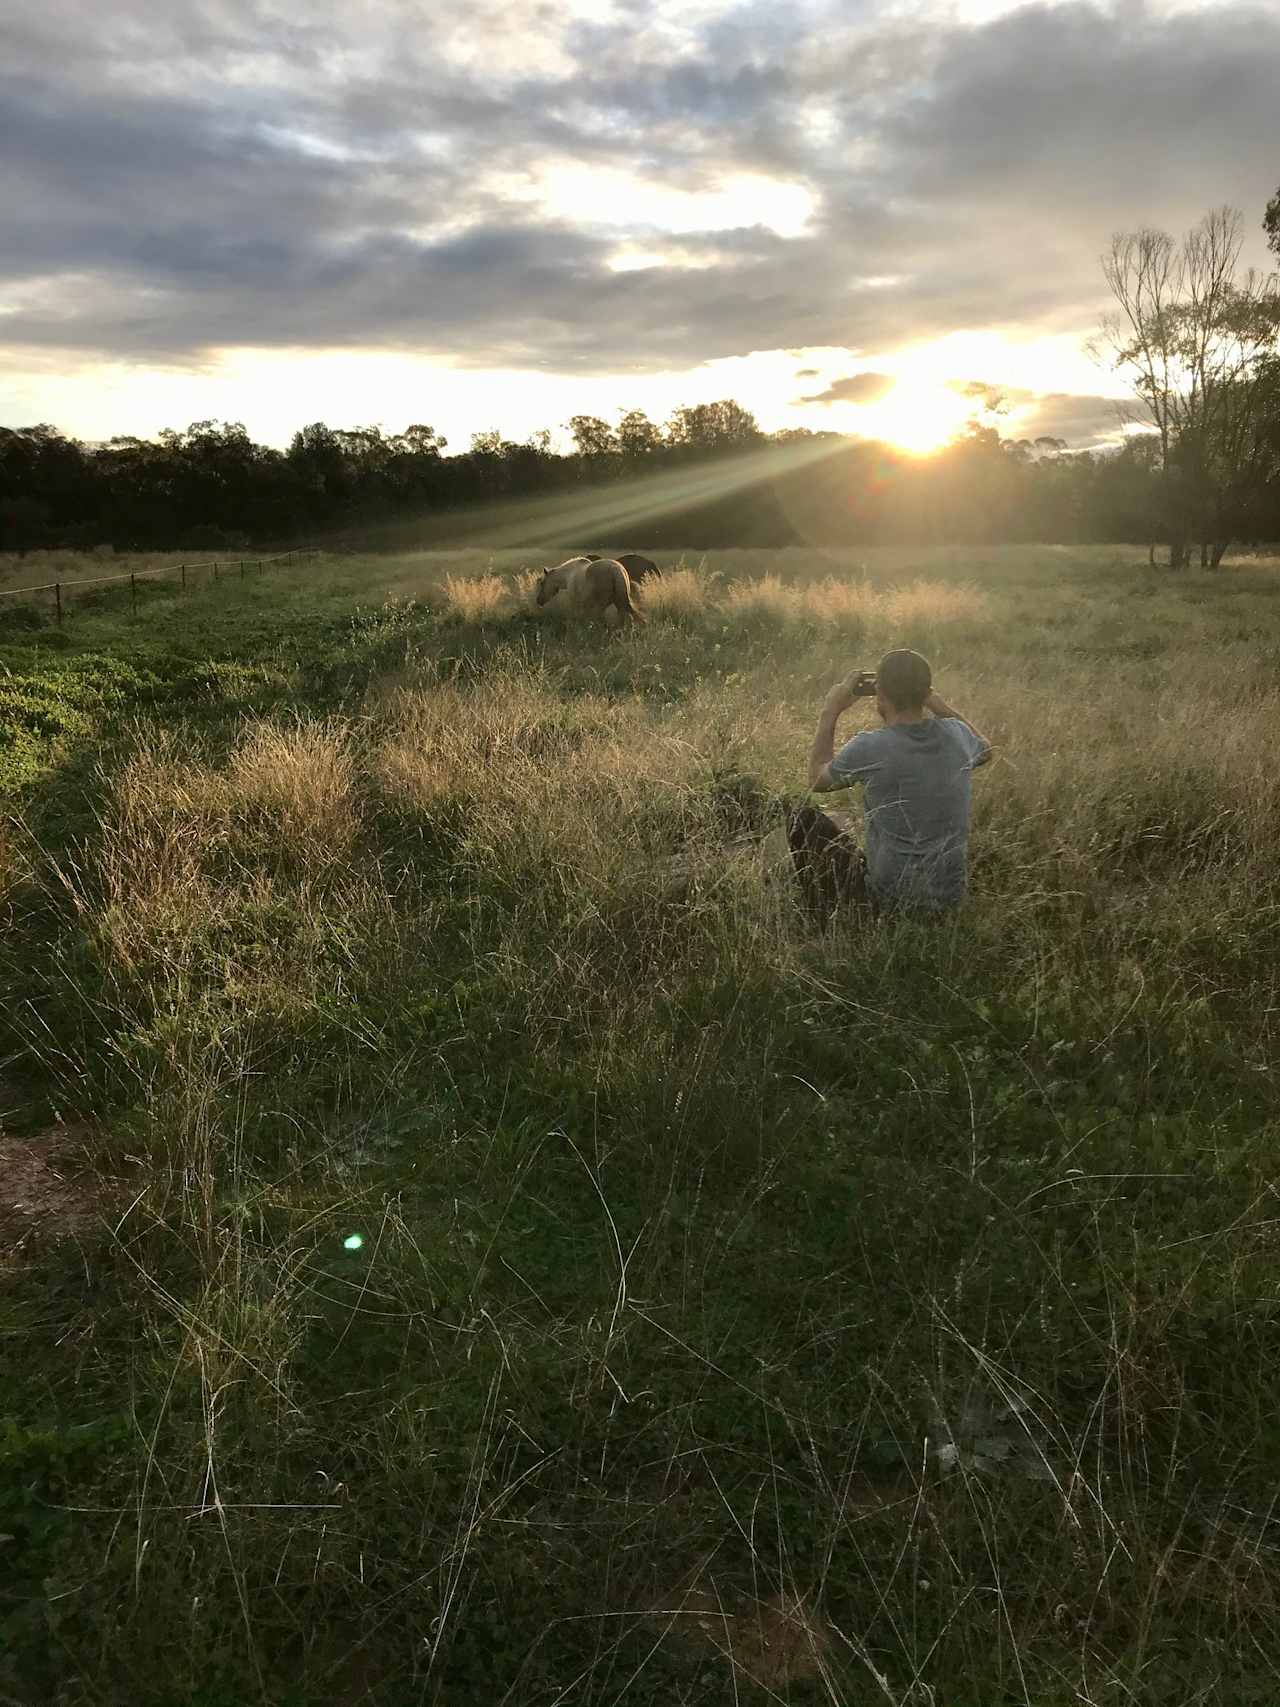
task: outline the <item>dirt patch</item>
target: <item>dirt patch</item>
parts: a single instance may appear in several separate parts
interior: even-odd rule
[[[13,1262],[34,1243],[75,1236],[95,1223],[104,1207],[105,1197],[102,1183],[87,1172],[84,1150],[85,1133],[60,1125],[38,1136],[22,1138],[0,1134],[0,1268]]]

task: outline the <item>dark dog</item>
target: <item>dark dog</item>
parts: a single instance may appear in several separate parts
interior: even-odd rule
[[[805,905],[816,925],[827,925],[841,906],[870,906],[871,899],[868,887],[865,855],[859,844],[822,811],[804,805],[788,813],[786,826],[791,855]]]

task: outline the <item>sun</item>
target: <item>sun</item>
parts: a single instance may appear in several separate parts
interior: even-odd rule
[[[864,432],[911,454],[927,455],[940,449],[959,433],[973,414],[973,402],[942,383],[911,378],[899,381],[882,400],[860,410],[860,424]]]

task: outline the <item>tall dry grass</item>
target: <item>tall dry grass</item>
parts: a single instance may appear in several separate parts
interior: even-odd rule
[[[172,736],[145,737],[109,781],[94,861],[77,871],[72,890],[84,915],[94,920],[106,977],[127,1009],[151,1018],[193,1003],[193,1015],[225,1008],[228,1043],[245,1024],[293,1023],[340,985],[355,942],[394,958],[392,904],[378,869],[360,861],[357,845],[366,827],[351,731],[330,723],[295,721],[285,724],[248,723],[222,762],[198,758]],[[183,1079],[203,1073],[192,1060]]]
[[[493,574],[471,577],[450,574],[445,576],[440,595],[442,608],[449,615],[464,622],[475,622],[492,618],[510,607],[513,602],[513,592],[509,582]]]
[[[980,624],[988,609],[987,596],[972,582],[937,581],[918,576],[903,582],[879,585],[861,574],[790,580],[772,571],[732,580],[704,567],[675,569],[644,585],[641,600],[644,610],[658,621],[721,621],[733,626],[749,625],[783,634],[789,628],[836,628],[856,635],[873,632],[887,634],[896,628],[916,630],[960,623]]]
[[[294,856],[318,869],[349,860],[359,829],[355,766],[350,747],[350,733],[340,725],[299,722],[291,726],[260,724],[250,727],[233,752],[223,783],[223,808],[238,825],[248,822],[265,841],[288,848]]]
[[[349,862],[359,827],[349,732],[338,726],[299,721],[291,725],[248,723],[222,767],[192,757],[174,735],[146,739],[110,780],[102,868],[111,898],[135,900],[180,889],[217,863],[243,864],[266,852],[318,873]]]
[[[391,803],[433,824],[458,828],[457,856],[471,868],[504,874],[513,885],[546,879],[562,885],[604,888],[644,878],[645,857],[678,849],[697,814],[692,805],[699,756],[687,744],[661,736],[636,739],[627,715],[602,695],[579,694],[568,708],[557,699],[553,681],[511,666],[469,686],[404,687],[382,700],[370,757],[371,770]]]
[[[971,582],[943,583],[920,576],[903,584],[890,587],[880,597],[878,608],[890,624],[908,624],[917,618],[931,622],[980,621],[988,614],[989,601],[977,585]]]
[[[645,613],[659,619],[676,620],[698,618],[704,615],[712,602],[719,585],[718,579],[704,570],[685,567],[666,569],[660,578],[651,578],[644,583],[639,598]]]
[[[95,1086],[105,1123],[149,1170],[108,1262],[128,1278],[127,1332],[102,1317],[77,1382],[111,1369],[146,1437],[105,1508],[82,1601],[96,1610],[94,1688],[192,1699],[214,1673],[227,1698],[524,1699],[612,1702],[627,1677],[656,1700],[823,1691],[827,1699],[1160,1702],[1260,1691],[1280,1622],[1270,1548],[1270,1267],[1280,792],[1268,744],[1280,706],[1265,590],[1236,614],[1151,591],[1047,579],[1037,602],[958,559],[841,578],[819,557],[796,577],[680,567],[643,593],[649,623],[624,635],[519,624],[502,580],[451,563],[405,665],[323,716],[256,718],[197,737],[145,728],[103,774],[100,818],[61,878],[71,946],[39,968],[30,1034],[69,1101]],[[762,862],[736,858],[800,792],[817,706],[829,682],[892,643],[925,640],[943,692],[997,741],[997,761],[976,779],[971,904],[946,927],[811,930]],[[41,1023],[78,1000],[49,1043]]]

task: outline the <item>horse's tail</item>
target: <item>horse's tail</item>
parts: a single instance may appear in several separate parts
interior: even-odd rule
[[[614,565],[614,593],[612,602],[619,613],[620,618],[627,618],[643,624],[646,619],[633,601],[630,578],[624,566],[615,560]]]

